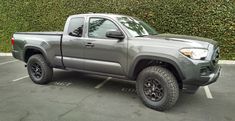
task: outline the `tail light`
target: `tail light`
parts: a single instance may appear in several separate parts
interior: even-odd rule
[[[12,37],[11,40],[11,44],[14,45],[15,41],[14,37]]]

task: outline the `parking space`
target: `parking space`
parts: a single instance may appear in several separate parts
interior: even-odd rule
[[[68,71],[58,70],[54,70],[54,77],[52,82],[47,85],[37,85],[32,82],[28,76],[24,63],[15,60],[11,57],[0,57],[0,121],[62,121],[75,121],[79,120],[84,121],[134,121],[154,121],[152,120],[173,121],[177,120],[186,121],[231,121],[235,120],[234,112],[235,110],[235,74],[234,76],[235,65],[222,65],[222,72],[221,76],[217,82],[208,86],[209,89],[201,88],[193,95],[191,94],[181,93],[177,104],[170,110],[163,112],[155,111],[144,106],[138,98],[135,91],[135,84],[134,82],[107,77]],[[212,97],[208,97],[205,90],[209,91]]]
[[[0,57],[0,65],[2,65],[15,62],[16,61],[18,61],[14,59],[11,57]]]

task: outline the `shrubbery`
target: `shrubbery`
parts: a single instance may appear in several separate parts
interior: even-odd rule
[[[66,18],[70,15],[75,14],[91,12],[108,13],[117,13],[135,16],[144,20],[155,28],[160,33],[170,33],[192,35],[211,38],[219,42],[221,49],[223,59],[235,59],[235,0],[36,0],[0,0],[0,51],[11,51],[10,40],[13,33],[17,31],[62,31],[63,29]]]

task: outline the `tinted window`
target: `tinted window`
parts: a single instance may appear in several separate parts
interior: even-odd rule
[[[100,38],[107,38],[106,36],[106,32],[111,31],[119,31],[118,27],[111,21],[107,19],[103,18],[90,18],[89,23],[89,28],[88,35],[89,37]]]
[[[84,20],[84,18],[80,17],[78,18],[72,18],[70,21],[68,30],[68,34],[71,36],[81,37],[83,32]]]

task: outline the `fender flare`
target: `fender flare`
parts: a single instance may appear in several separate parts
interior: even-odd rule
[[[43,48],[35,46],[30,45],[26,45],[24,48],[23,54],[23,58],[24,62],[26,62],[25,58],[26,52],[28,49],[33,49],[38,51],[41,52],[47,63],[51,66],[51,64],[47,56],[46,52]]]
[[[185,79],[185,76],[184,76],[182,71],[181,70],[179,65],[175,59],[172,58],[174,57],[169,57],[163,56],[165,57],[160,56],[146,55],[141,55],[137,57],[136,57],[134,61],[133,62],[133,63],[130,67],[128,73],[129,71],[128,76],[130,79],[134,79],[134,73],[136,66],[138,63],[139,62],[144,59],[148,59],[157,60],[171,64],[177,71],[177,73],[178,73],[181,80]]]

